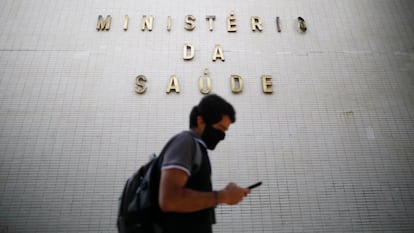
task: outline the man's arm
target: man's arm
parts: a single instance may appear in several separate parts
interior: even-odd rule
[[[241,188],[233,183],[229,183],[226,188],[221,190],[216,193],[212,192],[202,192],[186,188],[185,185],[189,177],[187,173],[179,169],[170,169],[162,170],[161,175],[159,194],[159,204],[162,211],[167,212],[174,212],[185,213],[198,211],[203,209],[210,208],[222,203],[233,205],[239,203],[250,191],[249,189]]]

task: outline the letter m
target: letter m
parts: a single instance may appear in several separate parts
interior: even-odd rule
[[[111,25],[111,21],[112,17],[109,15],[108,14],[106,18],[104,19],[106,20],[104,20],[102,15],[99,15],[98,18],[96,27],[97,31],[103,30],[107,30],[107,31],[109,30]]]

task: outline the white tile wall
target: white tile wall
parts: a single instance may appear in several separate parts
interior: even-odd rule
[[[233,103],[237,111],[237,122],[231,127],[226,140],[211,155],[214,172],[214,185],[218,190],[232,180],[244,186],[261,179],[265,183],[238,206],[222,206],[217,209],[219,223],[213,228],[218,232],[413,232],[414,200],[414,65],[414,2],[409,0],[221,1],[130,1],[1,0],[0,6],[0,177],[0,232],[114,232],[118,198],[125,180],[153,152],[159,152],[170,136],[188,127],[188,112],[202,97],[197,88],[198,77],[208,68],[213,82],[213,90]],[[113,16],[111,31],[98,33],[95,28],[99,14]],[[243,77],[245,86],[241,94],[232,94],[229,78],[232,73]],[[149,88],[144,95],[135,94],[135,77],[140,74],[147,76]],[[273,75],[274,94],[262,93],[260,82],[261,74]],[[187,63],[182,60],[182,47],[185,42],[191,42],[196,48],[196,57]],[[181,94],[165,93],[169,76],[177,74],[181,88]],[[236,12],[238,33],[226,33],[225,19],[231,11]],[[154,31],[140,31],[140,19],[143,14],[155,16]],[[211,62],[214,44],[222,44],[227,61]],[[252,32],[249,25],[250,16],[262,16],[263,32]],[[196,16],[196,29],[191,32],[184,30],[184,17],[187,13]],[[308,22],[308,31],[303,34],[296,30],[295,19],[300,15]],[[216,15],[214,32],[209,31],[205,15]],[[129,31],[122,31],[122,21],[125,14],[130,16]],[[166,17],[171,15],[173,22],[171,33],[166,30]],[[281,17],[282,33],[276,32],[275,17]]]

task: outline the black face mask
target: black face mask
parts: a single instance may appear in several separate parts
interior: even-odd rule
[[[215,129],[210,125],[206,125],[202,137],[202,139],[205,143],[208,149],[213,150],[214,150],[219,141],[223,140],[225,138],[225,134],[223,131]]]

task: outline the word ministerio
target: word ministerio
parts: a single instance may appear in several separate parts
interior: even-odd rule
[[[102,15],[99,15],[96,27],[97,30],[100,31],[106,30],[107,31],[111,29],[112,16],[108,14],[105,20]],[[151,31],[153,30],[154,16],[149,16],[143,15],[141,22],[141,30],[144,31],[146,30]],[[237,28],[236,19],[234,12],[231,12],[230,16],[226,17],[227,32],[237,32]],[[251,29],[254,33],[256,30],[262,32],[263,28],[262,18],[258,16],[251,16],[250,22],[251,24]],[[196,17],[192,15],[186,15],[184,19],[184,29],[190,31],[194,30],[196,26],[195,21],[196,21]],[[297,25],[300,32],[306,32],[307,28],[306,22],[300,15],[297,19]],[[209,30],[212,31],[214,30],[214,22],[217,16],[213,15],[207,15],[206,18],[209,24]],[[123,24],[123,30],[127,32],[129,25],[129,16],[125,14]],[[171,32],[172,24],[172,20],[171,16],[167,16],[166,30]],[[276,27],[278,32],[281,32],[281,26],[280,17],[276,17]]]
[[[107,31],[111,29],[112,16],[108,14],[105,20],[102,15],[99,14],[96,27],[97,31]],[[151,31],[153,30],[154,16],[149,16],[143,15],[141,23],[141,30],[144,31],[146,30]],[[188,43],[185,43],[183,49],[183,60],[192,60],[195,55],[195,50],[192,44]],[[227,18],[226,22],[227,24],[227,31],[231,33],[237,32],[236,18],[233,12]],[[184,21],[184,28],[189,31],[195,30],[196,25],[195,22],[197,18],[192,15],[186,15]],[[252,31],[263,31],[263,25],[261,17],[257,16],[251,16],[251,27]],[[220,44],[216,44],[214,48],[213,53],[212,61],[220,60],[224,62],[225,60],[223,50]],[[298,17],[297,20],[298,30],[301,32],[306,32],[307,28],[305,20],[301,17]],[[209,30],[212,31],[214,30],[214,22],[217,16],[211,15],[206,17],[206,19],[209,23]],[[129,25],[129,16],[125,14],[124,18],[123,29],[127,32]],[[171,31],[172,23],[171,16],[167,16],[167,31]],[[276,16],[276,24],[278,32],[281,32],[280,22],[280,18]]]

